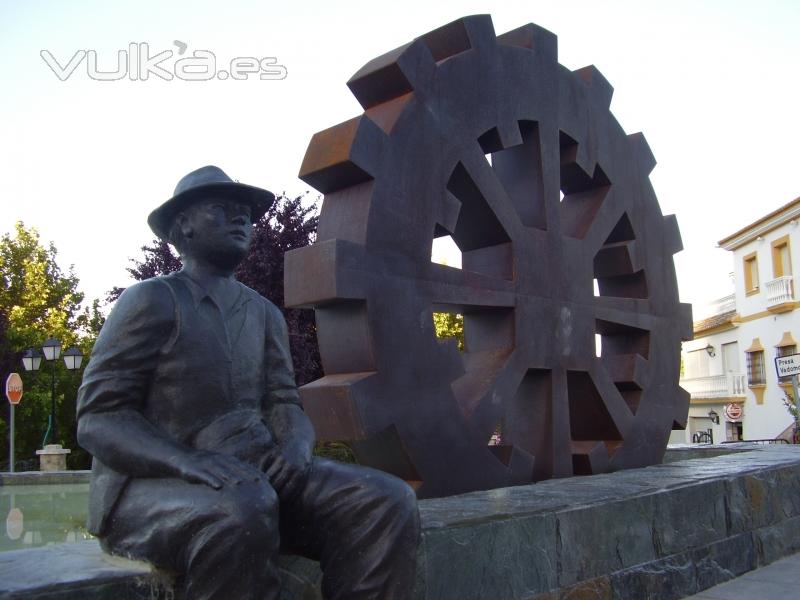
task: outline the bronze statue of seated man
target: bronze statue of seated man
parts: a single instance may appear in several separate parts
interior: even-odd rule
[[[182,271],[131,285],[119,298],[96,342],[78,396],[78,440],[94,457],[90,495],[89,528],[107,552],[143,559],[180,575],[182,595],[191,599],[279,598],[280,588],[275,561],[279,552],[300,554],[320,561],[323,572],[322,593],[327,599],[388,599],[411,597],[420,525],[415,495],[405,482],[377,470],[313,457],[314,431],[301,407],[295,383],[285,322],[278,307],[233,278],[234,269],[249,251],[253,222],[262,217],[275,197],[268,191],[234,182],[217,167],[207,166],[191,173],[180,181],[172,198],[151,213],[148,222],[157,235],[177,247],[184,265]]]

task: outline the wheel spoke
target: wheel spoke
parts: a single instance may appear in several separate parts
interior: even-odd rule
[[[627,298],[607,297],[602,296],[594,298],[594,314],[596,319],[635,328],[649,330],[653,328],[657,317],[651,314],[651,304],[649,300]]]
[[[596,360],[590,374],[593,382],[600,396],[607,411],[613,422],[623,439],[625,438],[633,422],[633,414],[616,386],[603,366],[601,360]]]
[[[537,369],[530,369],[525,376],[507,411],[505,433],[511,443],[519,446],[534,455],[534,480],[538,481],[555,477],[565,477],[572,474],[570,419],[566,372],[562,369],[549,370]]]
[[[475,144],[474,148],[470,145],[470,151],[462,155],[462,162],[490,208],[511,239],[518,239],[525,229],[513,207],[513,203],[505,188],[492,167],[487,162],[481,152],[480,146]]]
[[[473,272],[437,264],[431,263],[426,279],[415,279],[415,285],[432,300],[434,305],[439,304],[466,307],[515,307],[516,299],[513,283],[502,279],[490,277]]]

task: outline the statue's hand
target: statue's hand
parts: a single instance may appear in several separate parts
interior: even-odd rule
[[[233,457],[208,451],[196,451],[176,458],[174,463],[178,476],[191,483],[197,483],[207,485],[215,489],[219,489],[226,484],[234,484],[247,481],[260,481],[264,475],[258,470]]]
[[[264,461],[265,472],[275,490],[285,498],[293,495],[298,492],[304,483],[311,466],[312,454],[312,447],[303,439],[290,439],[274,448]]]

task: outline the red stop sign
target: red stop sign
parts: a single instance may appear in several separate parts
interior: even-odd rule
[[[8,400],[11,404],[18,404],[22,398],[23,392],[23,383],[19,373],[11,373],[6,380],[5,392]]]

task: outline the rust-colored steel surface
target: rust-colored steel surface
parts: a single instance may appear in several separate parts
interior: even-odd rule
[[[394,473],[415,484],[421,498],[660,463],[671,429],[685,426],[689,397],[678,385],[681,340],[692,336],[690,306],[679,303],[672,255],[682,248],[676,218],[662,215],[648,177],[656,163],[642,134],[627,135],[608,110],[613,88],[593,66],[571,72],[557,62],[557,36],[533,24],[496,36],[489,15],[462,18],[369,62],[347,82],[365,113],[313,136],[302,165],[300,178],[325,194],[316,244],[286,254],[286,305],[314,308],[325,377],[301,388],[303,403],[321,439],[349,441],[361,463]],[[463,313],[466,345],[461,353],[454,341],[436,339],[432,312]],[[462,269],[431,263],[432,239],[450,234],[462,252]]]

